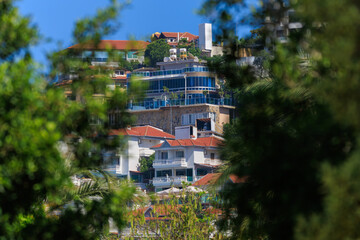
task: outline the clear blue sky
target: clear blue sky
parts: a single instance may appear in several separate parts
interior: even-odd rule
[[[112,36],[104,38],[112,40],[126,40],[133,35],[136,39],[143,40],[147,40],[150,35],[155,32],[189,32],[198,35],[198,26],[200,23],[209,22],[209,20],[196,14],[196,10],[200,8],[204,0],[133,0],[131,4],[122,11],[120,19],[122,25],[118,32]],[[46,38],[50,38],[51,42],[42,41],[38,46],[33,48],[33,52],[35,59],[43,63],[45,62],[45,53],[56,49],[57,42],[61,42],[64,49],[72,44],[72,33],[74,26],[76,20],[86,16],[91,16],[95,14],[97,8],[103,7],[108,4],[109,0],[21,0],[16,4],[19,6],[21,14],[27,15],[31,15],[34,23],[37,24],[41,34]],[[244,28],[242,33],[247,34],[250,29]]]

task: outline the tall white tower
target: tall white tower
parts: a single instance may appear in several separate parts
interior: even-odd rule
[[[203,23],[199,25],[199,46],[200,50],[212,50],[212,24],[210,23]]]

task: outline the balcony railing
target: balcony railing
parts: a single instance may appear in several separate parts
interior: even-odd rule
[[[187,99],[186,101],[183,99],[179,99],[168,101],[157,100],[149,101],[135,102],[128,105],[128,109],[131,110],[140,110],[153,109],[157,109],[161,107],[170,106],[192,105],[199,104],[204,104],[223,105],[234,106],[235,104],[233,99],[231,98],[214,98],[206,97],[208,98],[203,97],[205,98],[197,98]]]
[[[210,165],[220,165],[222,162],[220,160],[216,159],[210,159],[208,158],[204,160],[204,163]]]
[[[152,181],[153,183],[153,185],[168,185],[172,183],[175,184],[181,184],[183,182],[188,182],[188,177],[186,176],[175,176],[173,177],[154,177]]]
[[[153,162],[153,166],[156,168],[163,167],[173,167],[171,166],[178,167],[187,167],[187,163],[185,158],[176,158],[172,159],[158,159]]]
[[[151,71],[134,72],[130,74],[128,74],[128,78],[130,78],[133,74],[133,76],[144,77],[153,77],[166,76],[173,75],[182,74],[190,72],[209,72],[209,68],[205,67],[188,67],[186,68],[173,70],[169,70]]]
[[[188,182],[192,183],[197,181],[203,177],[204,176],[194,176],[196,177],[190,176],[175,176],[173,177],[155,177],[149,182],[152,182],[154,186],[171,186],[169,185],[181,186],[182,182]]]

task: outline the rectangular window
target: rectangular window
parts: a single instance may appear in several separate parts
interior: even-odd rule
[[[177,169],[176,172],[176,176],[185,176],[186,174],[186,170],[184,169]]]
[[[210,156],[212,157],[210,157],[212,160],[215,159],[215,153],[211,153]]]
[[[184,158],[184,151],[176,151],[176,158]]]
[[[168,159],[168,152],[161,152],[161,159],[165,159],[164,160]]]
[[[172,171],[170,170],[163,170],[161,171],[157,171],[157,177],[168,177],[172,176]]]

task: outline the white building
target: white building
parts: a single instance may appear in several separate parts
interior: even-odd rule
[[[139,126],[135,127],[131,127],[124,129],[112,130],[110,133],[110,137],[123,136],[125,137],[125,142],[127,143],[123,149],[118,148],[116,152],[112,151],[105,151],[103,154],[105,165],[104,169],[107,171],[120,177],[125,177],[130,178],[133,172],[135,176],[139,169],[139,159],[142,157],[148,157],[155,152],[151,147],[155,145],[160,144],[168,139],[175,139],[175,136],[167,133],[160,129],[150,126]]]
[[[155,176],[152,182],[157,192],[168,188],[172,186],[178,187],[182,187],[182,182],[191,183],[195,182],[208,173],[213,172],[214,168],[218,167],[221,163],[219,154],[218,147],[222,140],[222,138],[214,136],[200,138],[196,138],[196,134],[191,136],[187,139],[166,140],[163,142],[151,148],[155,150],[155,159],[153,165],[155,172]],[[184,134],[180,131],[176,131],[176,136],[184,136]]]

